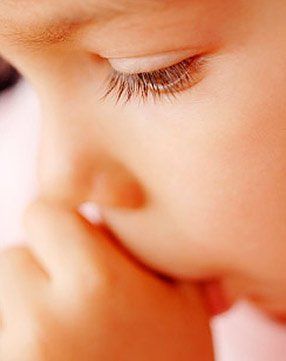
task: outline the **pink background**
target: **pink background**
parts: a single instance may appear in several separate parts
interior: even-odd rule
[[[40,129],[39,114],[39,109],[37,98],[27,83],[22,80],[16,87],[0,96],[0,164],[1,168],[0,187],[0,249],[23,241],[24,237],[21,225],[21,216],[24,208],[36,194],[37,190],[35,171],[38,137]],[[232,311],[214,320],[212,326],[214,335],[215,347],[218,361],[286,361],[286,327],[277,325],[267,319],[257,311],[253,309],[247,304],[242,302],[235,307]]]

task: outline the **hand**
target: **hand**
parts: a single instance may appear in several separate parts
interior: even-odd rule
[[[20,247],[8,249],[0,254],[0,357],[1,361],[66,361],[123,360],[142,361],[148,360],[181,361],[185,360],[208,361],[213,360],[211,341],[207,317],[197,288],[180,286],[160,279],[138,264],[120,248],[111,234],[101,225],[96,226],[92,225],[76,211],[65,206],[38,199],[25,212],[24,222],[28,238],[28,248]]]

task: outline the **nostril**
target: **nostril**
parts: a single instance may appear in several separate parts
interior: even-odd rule
[[[140,185],[137,180],[131,177],[129,173],[123,170],[119,171],[116,167],[115,169],[108,169],[97,175],[93,183],[93,200],[101,206],[115,207],[122,208],[138,208],[143,206],[145,202],[145,196]]]
[[[20,77],[18,71],[9,64],[3,59],[0,56],[0,92],[2,92],[7,89],[10,88],[16,84]]]

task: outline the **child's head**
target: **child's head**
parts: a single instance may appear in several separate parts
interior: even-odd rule
[[[284,98],[286,94],[286,2],[261,0],[144,0],[0,0],[1,53],[17,67],[34,85],[41,99],[44,118],[40,168],[43,191],[78,201],[95,200],[100,205],[106,222],[128,247],[146,263],[168,274],[198,279],[221,278],[229,297],[248,296],[267,309],[277,313],[284,311],[286,302],[286,106]]]

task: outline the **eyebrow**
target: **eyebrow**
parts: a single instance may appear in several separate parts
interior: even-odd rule
[[[65,21],[53,22],[42,24],[38,27],[30,28],[26,28],[24,32],[22,27],[15,27],[11,30],[5,33],[5,37],[8,38],[13,45],[17,45],[24,46],[32,50],[36,50],[44,46],[55,45],[61,43],[70,39],[77,29],[78,29],[84,25],[83,21],[74,22],[70,22],[66,19]]]
[[[116,2],[112,0],[106,0],[103,5],[101,0],[98,4],[94,4],[94,1],[88,1],[84,4],[78,4],[78,8],[76,13],[66,14],[64,16],[56,13],[52,20],[47,19],[37,24],[30,24],[22,25],[14,24],[13,27],[9,26],[8,20],[6,24],[1,18],[1,25],[0,36],[4,36],[10,40],[15,45],[21,45],[33,50],[46,46],[55,45],[70,40],[73,34],[85,25],[97,22],[96,19],[110,19],[125,12],[127,6],[129,13],[132,5],[133,11],[148,5],[154,7],[158,7],[170,2],[170,0],[123,0]]]

